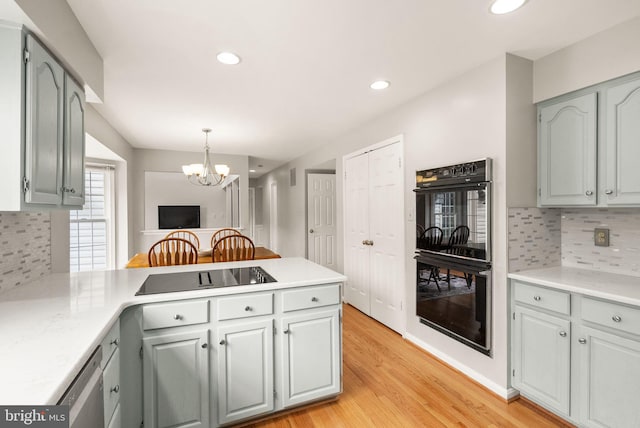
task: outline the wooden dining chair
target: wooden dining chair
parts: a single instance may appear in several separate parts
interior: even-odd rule
[[[212,260],[215,262],[237,261],[246,260],[253,260],[255,257],[255,246],[251,239],[243,235],[232,235],[221,238],[217,241],[212,251]]]
[[[163,238],[179,238],[184,239],[190,242],[198,249],[200,248],[200,242],[198,237],[195,233],[188,230],[178,230],[170,232]]]
[[[148,262],[150,267],[159,266],[168,266],[177,265],[196,264],[198,260],[198,250],[192,243],[187,240],[179,238],[165,238],[152,245],[148,253]]]
[[[214,248],[216,243],[222,238],[228,236],[239,235],[243,235],[238,230],[231,228],[224,228],[217,231],[212,235],[211,242],[211,248]]]
[[[460,225],[454,229],[449,238],[446,252],[449,254],[464,256],[466,251],[464,247],[468,240],[470,235],[470,229],[465,225]],[[472,275],[470,274],[464,273],[464,278],[467,284],[468,288],[471,288],[472,282]],[[447,276],[446,278],[449,290],[451,287],[451,269],[447,269]]]
[[[423,231],[423,232],[419,237],[419,248],[424,249],[431,249],[435,251],[440,250],[443,237],[443,233],[442,229],[436,226],[432,226]],[[427,285],[433,280],[438,290],[441,291],[438,281],[440,277],[439,267],[435,266],[427,266],[430,270],[426,285]],[[418,278],[418,284],[421,278]],[[419,271],[417,275],[421,275]]]

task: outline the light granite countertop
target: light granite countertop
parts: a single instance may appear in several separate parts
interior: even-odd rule
[[[52,274],[0,294],[0,385],[0,405],[43,405],[56,403],[109,329],[126,307],[152,302],[198,298],[258,291],[279,289],[345,281],[345,276],[302,258],[277,259],[171,267],[88,272],[75,274]],[[134,296],[149,274],[226,268],[260,265],[276,279],[275,283],[138,296]]]
[[[510,273],[509,278],[533,283],[562,290],[636,306],[640,306],[640,277],[630,276],[578,268],[557,266],[547,268]]]

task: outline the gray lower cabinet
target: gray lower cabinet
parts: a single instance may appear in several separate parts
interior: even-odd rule
[[[209,330],[204,328],[176,333],[165,333],[143,338],[143,377],[144,399],[144,426],[148,428],[166,428],[170,427],[191,428],[209,428],[209,374],[208,340]]]
[[[283,318],[281,322],[283,367],[282,374],[282,401],[285,408],[337,394],[341,391],[340,309],[336,308],[327,311],[306,313]]]
[[[218,327],[216,337],[218,350],[217,355],[217,379],[218,419],[220,424],[225,424],[259,415],[273,411],[274,403],[273,319],[269,318],[264,320],[226,323]]]
[[[513,373],[513,386],[551,407],[558,413],[569,416],[570,398],[570,321],[535,310],[516,305],[514,310],[512,355],[514,368]]]
[[[553,412],[580,426],[622,428],[640,426],[640,308],[576,293],[570,293],[512,279],[511,283],[512,299],[511,351],[512,375],[512,385],[524,395]]]
[[[177,427],[211,427],[241,423],[253,418],[307,403],[333,397],[342,392],[341,284],[323,284],[315,286],[217,296],[206,299],[192,299],[145,304],[139,310],[127,309],[121,317],[123,340],[123,390],[124,394],[121,398],[122,425],[152,428]],[[142,369],[136,364],[136,342],[141,343]],[[141,388],[136,371],[141,372]]]
[[[621,337],[598,329],[583,326],[579,329],[578,340],[580,351],[580,376],[578,380],[581,406],[580,423],[588,427],[640,427],[640,341]]]

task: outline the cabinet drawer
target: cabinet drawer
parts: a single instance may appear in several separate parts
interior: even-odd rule
[[[633,334],[640,335],[640,308],[631,307],[612,302],[602,301],[586,297],[582,298],[582,319],[588,321],[618,330]]]
[[[568,315],[570,314],[570,294],[565,292],[514,281],[514,298],[516,302],[522,303]]]
[[[110,422],[113,414],[119,402],[120,394],[120,370],[119,351],[116,351],[104,370],[103,375],[104,412],[105,422],[105,427]]]
[[[225,320],[265,315],[273,314],[273,293],[267,293],[265,294],[252,294],[219,298],[217,302],[217,320]]]
[[[283,312],[293,311],[298,310],[339,304],[341,300],[339,283],[334,285],[319,286],[302,288],[289,291],[282,292],[282,302]]]
[[[171,327],[175,327],[206,323],[209,321],[209,300],[199,301],[185,301],[145,305],[143,308],[143,329],[147,330]]]
[[[100,366],[104,370],[111,357],[118,348],[120,341],[120,322],[118,318],[107,334],[104,338],[101,344],[102,348],[102,358]]]

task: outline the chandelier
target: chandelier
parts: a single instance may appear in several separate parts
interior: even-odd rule
[[[229,174],[230,170],[228,166],[224,164],[216,164],[214,169],[211,164],[208,140],[208,136],[211,131],[208,127],[201,130],[205,133],[205,145],[204,164],[197,164],[183,165],[182,169],[191,184],[203,186],[214,186],[219,185],[224,181],[225,177]]]

